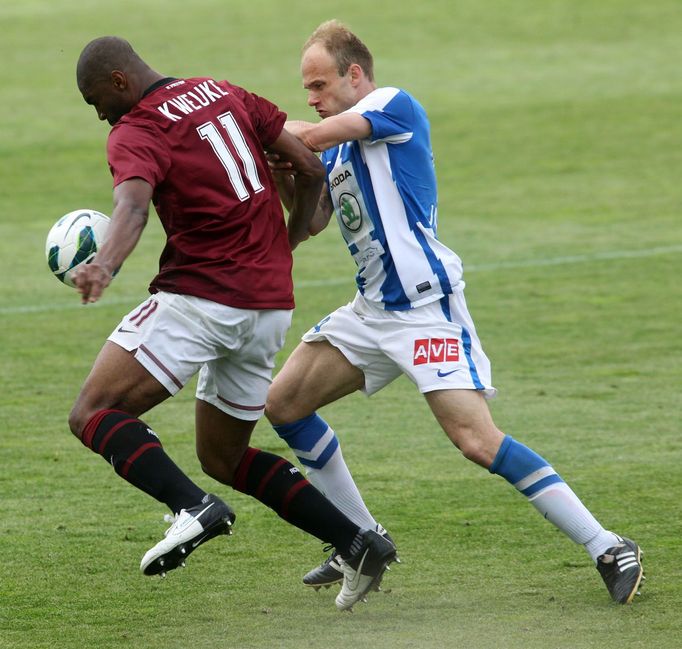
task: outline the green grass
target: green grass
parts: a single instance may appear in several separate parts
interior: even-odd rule
[[[678,648],[682,585],[679,496],[682,491],[680,430],[682,345],[679,338],[682,264],[680,74],[682,15],[677,0],[579,0],[397,3],[348,1],[342,5],[311,6],[304,1],[229,3],[212,0],[124,0],[107,6],[93,0],[3,0],[0,4],[3,108],[0,148],[0,261],[4,281],[0,306],[0,460],[0,557],[0,647],[16,649],[347,648]],[[308,592],[299,584],[302,573],[323,558],[321,545],[278,519],[272,512],[202,475],[193,451],[193,385],[146,417],[177,462],[200,484],[223,495],[239,512],[234,536],[205,545],[184,570],[163,580],[142,578],[137,561],[164,530],[163,508],[131,488],[67,432],[66,414],[103,340],[124,313],[142,300],[163,240],[155,221],[99,305],[81,308],[76,295],[49,276],[43,253],[45,233],[61,214],[83,206],[111,212],[111,181],[103,153],[107,128],[79,98],[73,73],[80,48],[94,36],[113,33],[127,37],[151,64],[169,75],[211,74],[228,78],[274,100],[294,118],[311,117],[298,75],[299,47],[318,22],[335,16],[349,23],[374,51],[379,83],[403,86],[415,93],[430,113],[440,190],[440,235],[465,261],[468,302],[492,365],[499,397],[490,405],[499,426],[545,455],[605,525],[635,537],[645,549],[648,582],[632,607],[613,606],[586,554],[540,518],[506,482],[464,461],[446,440],[411,384],[402,378],[369,400],[356,394],[323,410],[340,434],[345,454],[370,507],[397,540],[403,562],[385,580],[391,593],[375,595],[351,616],[335,612],[332,591]],[[297,311],[280,364],[306,328],[353,295],[352,264],[334,227],[296,252]],[[254,444],[292,457],[266,424],[258,423]]]

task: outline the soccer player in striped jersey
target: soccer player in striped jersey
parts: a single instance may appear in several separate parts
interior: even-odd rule
[[[287,122],[287,126],[310,150],[320,152],[328,177],[309,233],[321,232],[334,213],[347,247],[357,266],[357,293],[352,302],[333,311],[307,332],[270,387],[265,414],[305,467],[310,480],[359,525],[383,530],[368,510],[343,459],[336,433],[316,412],[319,408],[359,389],[370,396],[404,373],[416,384],[447,436],[466,458],[508,480],[546,518],[588,551],[615,601],[629,603],[638,590],[642,576],[639,545],[604,528],[548,462],[524,444],[496,428],[485,400],[494,396],[490,366],[466,306],[461,258],[438,239],[437,190],[427,113],[417,100],[402,88],[376,86],[371,53],[355,34],[336,20],[320,24],[303,47],[301,70],[309,104],[322,119],[319,123]],[[345,565],[334,555],[304,577],[304,583],[317,588],[341,580]],[[286,163],[271,160],[284,206],[291,206],[293,182]]]

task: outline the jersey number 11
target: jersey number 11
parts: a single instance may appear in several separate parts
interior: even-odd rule
[[[244,174],[248,180],[254,193],[258,193],[264,189],[259,177],[254,158],[238,125],[231,112],[227,112],[217,117],[232,145],[241,160],[243,172],[239,167],[220,130],[213,122],[207,122],[198,127],[197,130],[201,138],[208,141],[225,169],[231,184],[239,200],[243,202],[251,196],[246,186]]]

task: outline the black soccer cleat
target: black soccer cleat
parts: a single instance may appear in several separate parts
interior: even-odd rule
[[[140,566],[141,571],[148,576],[159,574],[163,577],[168,571],[185,565],[185,559],[200,545],[220,534],[231,534],[231,528],[236,516],[230,507],[215,495],[207,494],[199,505],[187,509],[183,509],[173,517],[166,515],[165,519],[173,524],[166,531],[163,539],[147,552],[142,559]]]
[[[333,551],[321,565],[308,572],[303,578],[304,584],[318,590],[322,587],[329,588],[330,586],[343,580],[343,574],[341,566],[341,560],[337,552]]]
[[[352,556],[340,562],[343,573],[343,580],[342,587],[335,600],[337,608],[342,611],[351,609],[356,602],[365,598],[368,592],[373,589],[377,589],[389,564],[396,559],[396,549],[393,543],[380,534],[372,530],[367,530],[362,533],[360,548],[354,552]]]
[[[322,564],[309,571],[303,578],[304,585],[311,587],[318,591],[321,587],[328,588],[336,583],[340,583],[343,579],[343,572],[341,566],[342,561],[337,551],[334,550]],[[387,539],[393,544],[393,541],[389,534],[381,525],[377,525],[376,531]],[[397,556],[395,561],[400,562]],[[331,548],[325,548],[326,551]]]
[[[640,547],[632,540],[625,538],[620,538],[621,542],[610,548],[597,559],[597,568],[613,600],[622,604],[631,603],[634,597],[638,593],[641,582],[644,578],[641,560],[642,554]]]

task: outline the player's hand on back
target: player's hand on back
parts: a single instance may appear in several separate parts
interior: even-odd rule
[[[270,170],[277,179],[277,175],[284,176],[291,176],[296,174],[296,173],[291,162],[283,158],[279,155],[275,153],[266,153],[266,157]]]

